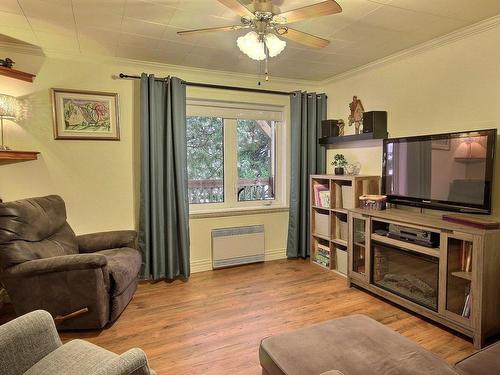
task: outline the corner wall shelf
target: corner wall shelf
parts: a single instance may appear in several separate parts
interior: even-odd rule
[[[24,161],[37,160],[39,152],[35,151],[18,151],[8,150],[6,151],[0,151],[0,162],[7,161],[15,162],[18,161]]]
[[[349,142],[355,142],[359,141],[383,139],[388,138],[388,133],[386,132],[383,134],[376,134],[372,132],[370,133],[366,133],[350,135],[340,136],[335,136],[319,138],[319,144],[328,148],[333,146],[332,145]]]
[[[2,75],[16,79],[17,79],[32,83],[34,78],[37,76],[30,73],[29,73],[6,67],[0,66],[0,75]]]

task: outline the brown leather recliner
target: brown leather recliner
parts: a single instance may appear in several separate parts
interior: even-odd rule
[[[53,317],[60,317],[58,329],[95,329],[104,327],[107,323],[116,320],[130,301],[137,287],[139,273],[142,261],[141,254],[135,249],[136,231],[120,231],[106,232],[76,236],[66,220],[66,210],[64,201],[58,195],[47,196],[4,203],[0,203],[0,280],[7,291],[17,314],[21,315],[37,309],[43,309],[51,313]]]

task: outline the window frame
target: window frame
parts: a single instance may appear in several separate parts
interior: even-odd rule
[[[223,146],[224,150],[224,202],[218,203],[202,203],[189,205],[190,213],[199,213],[219,211],[236,211],[284,208],[286,197],[286,185],[287,125],[285,115],[285,106],[263,104],[212,100],[188,99],[186,107],[186,117],[195,116],[220,117],[223,119],[224,142]],[[274,152],[275,174],[274,178],[275,190],[274,200],[237,201],[238,166],[237,161],[237,118],[243,119],[276,121],[275,132]]]

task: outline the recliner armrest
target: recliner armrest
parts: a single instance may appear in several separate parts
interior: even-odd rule
[[[146,355],[140,348],[133,348],[120,355],[119,357],[103,365],[103,367],[94,375],[125,375],[129,374],[138,375],[151,375]]]
[[[136,244],[137,232],[132,230],[125,230],[121,231],[102,232],[76,236],[80,253],[90,253],[102,250],[125,247],[136,248]]]
[[[62,345],[61,341],[56,330],[52,317],[48,312],[41,310],[36,310],[13,320],[1,326],[0,327],[0,369],[7,369],[7,373],[17,373],[21,374],[25,372],[44,357],[58,348]]]
[[[87,269],[101,268],[107,265],[107,260],[105,256],[100,254],[74,254],[33,260],[22,263],[4,270],[3,275],[5,277],[20,277],[57,272]]]

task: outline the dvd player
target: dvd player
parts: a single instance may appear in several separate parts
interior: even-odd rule
[[[398,224],[389,224],[389,228],[387,236],[390,238],[412,243],[431,248],[439,247],[439,234],[437,233],[420,229],[397,225]]]

